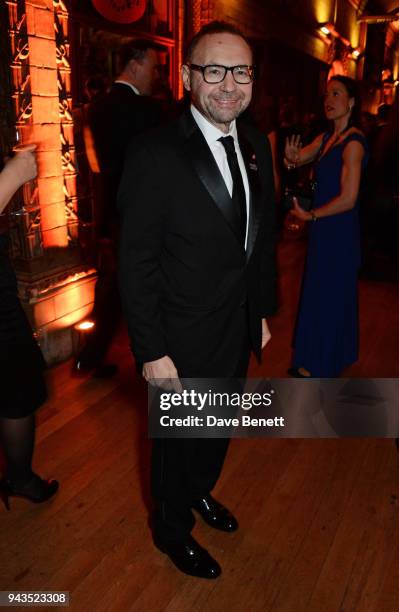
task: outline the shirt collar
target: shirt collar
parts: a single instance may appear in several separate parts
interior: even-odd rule
[[[230,125],[229,131],[227,134],[209,122],[200,112],[193,104],[190,108],[194,119],[205,138],[209,147],[213,146],[221,137],[231,135],[237,143],[237,133],[236,120],[232,121]]]
[[[114,83],[118,83],[123,84],[131,88],[136,95],[140,95],[140,93],[136,86],[126,81],[119,79],[117,80],[115,80]]]

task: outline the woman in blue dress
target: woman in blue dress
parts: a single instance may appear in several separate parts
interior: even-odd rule
[[[309,235],[308,250],[294,340],[293,366],[288,372],[294,377],[337,377],[347,367],[358,359],[358,313],[357,280],[360,261],[360,240],[359,236],[358,199],[362,172],[366,164],[367,152],[365,136],[356,128],[355,115],[359,108],[355,82],[348,77],[334,76],[328,83],[324,103],[325,114],[332,126],[331,131],[320,135],[309,145],[302,149],[298,136],[287,140],[285,151],[285,163],[289,167],[315,162],[314,175],[316,183],[313,207],[309,213],[301,208],[295,198],[292,213],[300,219],[311,222]]]

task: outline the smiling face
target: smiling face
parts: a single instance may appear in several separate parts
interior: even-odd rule
[[[230,124],[236,118],[247,108],[252,96],[252,82],[247,84],[239,84],[235,82],[231,71],[227,72],[225,79],[221,83],[209,84],[205,82],[202,73],[190,69],[188,65],[183,65],[182,70],[182,77],[185,88],[191,92],[191,100],[195,107],[214,125],[224,132],[228,132]],[[228,67],[242,65],[252,65],[252,53],[250,48],[242,37],[234,34],[224,32],[219,34],[207,34],[200,39],[194,50],[191,62],[202,66],[209,65],[219,65]]]
[[[349,119],[355,102],[354,98],[350,97],[344,84],[337,80],[332,79],[328,82],[324,102],[324,108],[327,119],[333,121],[345,119]]]

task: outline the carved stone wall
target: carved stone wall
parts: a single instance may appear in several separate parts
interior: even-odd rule
[[[29,43],[26,7],[23,0],[8,1],[9,24],[10,61],[13,108],[15,120],[13,126],[9,125],[9,147],[32,141],[33,127],[33,105],[30,50]],[[25,260],[43,255],[43,242],[41,228],[41,212],[38,200],[38,186],[37,181],[31,181],[17,194],[12,203],[11,208],[13,212],[25,207],[27,211],[23,214],[10,216],[10,224],[11,248],[14,259]]]
[[[54,18],[56,49],[57,78],[59,105],[60,127],[61,155],[63,178],[63,188],[65,199],[65,206],[64,210],[67,224],[68,243],[76,245],[78,242],[78,226],[76,180],[76,163],[73,130],[71,86],[71,72],[68,27],[68,14],[66,6],[62,0],[54,0]]]
[[[77,210],[76,179],[76,164],[73,131],[71,88],[71,68],[69,60],[69,20],[67,0],[7,0],[8,35],[14,120],[9,127],[8,136],[11,145],[36,142],[39,173],[38,178],[26,185],[12,201],[10,219],[11,253],[18,278],[20,297],[38,337],[47,361],[51,363],[69,356],[73,346],[73,325],[89,313],[92,306],[96,273],[89,265],[82,265],[78,241],[79,220]]]

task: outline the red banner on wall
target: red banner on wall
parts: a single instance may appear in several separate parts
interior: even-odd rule
[[[114,22],[126,24],[134,22],[140,19],[143,15],[146,8],[147,0],[92,0],[92,3],[96,10],[104,17],[109,20]]]

